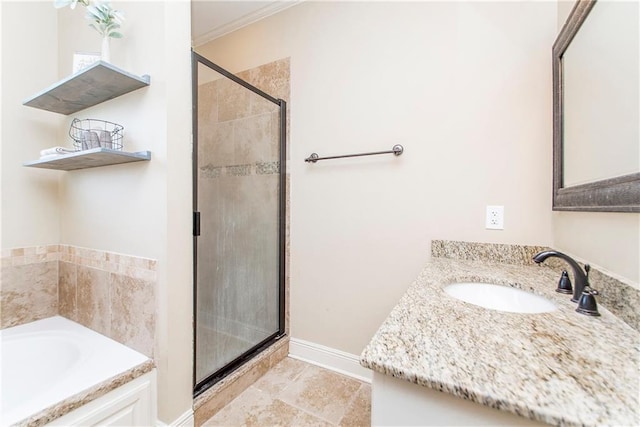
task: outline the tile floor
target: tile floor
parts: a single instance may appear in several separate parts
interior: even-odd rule
[[[357,426],[370,426],[370,412],[371,390],[370,385],[325,369],[290,358],[285,358],[233,401],[204,423],[204,427],[223,426]]]

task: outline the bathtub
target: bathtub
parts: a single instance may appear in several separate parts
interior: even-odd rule
[[[1,360],[0,379],[0,425],[25,424],[25,420],[32,419],[29,423],[40,425],[66,414],[64,407],[71,411],[92,400],[113,393],[108,383],[116,377],[121,377],[143,366],[153,367],[151,361],[145,356],[121,344],[63,317],[56,316],[6,329],[0,331],[0,356]],[[38,415],[38,423],[32,420]]]

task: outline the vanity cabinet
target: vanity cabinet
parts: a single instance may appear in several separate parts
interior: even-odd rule
[[[361,365],[374,371],[372,386],[372,425],[534,425],[539,422],[554,425],[640,425],[640,410],[637,379],[640,366],[637,349],[640,335],[601,305],[599,318],[576,313],[576,305],[569,296],[555,292],[560,271],[534,266],[530,260],[537,251],[532,247],[514,245],[513,249],[485,246],[455,242],[442,251],[471,259],[451,259],[433,255],[364,349],[360,359]],[[470,304],[452,296],[445,290],[453,283],[468,282],[471,278],[479,284],[489,283],[518,288],[545,298],[557,307],[552,311],[533,313],[513,312]],[[510,263],[495,262],[504,259]]]
[[[495,409],[473,402],[459,398],[451,394],[439,391],[374,371],[372,383],[371,426],[482,426],[545,426],[546,424]]]
[[[98,61],[90,66],[58,82],[23,102],[23,105],[61,114],[69,115],[150,85],[150,79],[148,75],[136,76],[104,61]],[[23,164],[24,166],[68,171],[73,170],[125,163],[150,160],[152,154],[148,151],[134,152],[127,152],[103,148],[94,148],[56,157],[51,159],[30,161]]]

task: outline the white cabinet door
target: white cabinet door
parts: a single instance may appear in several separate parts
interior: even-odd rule
[[[148,426],[156,424],[156,373],[155,369],[150,372],[141,376],[53,421],[48,425],[55,426]]]
[[[547,424],[542,423],[507,412],[495,409],[442,392],[379,373],[374,371],[372,386],[372,414],[371,425],[375,427],[380,426],[507,426],[542,426]]]

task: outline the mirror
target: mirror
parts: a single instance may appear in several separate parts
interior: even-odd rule
[[[639,93],[640,45],[638,25],[639,11],[637,2],[578,0],[553,46],[554,127],[553,210],[632,212],[640,212],[640,110]]]

